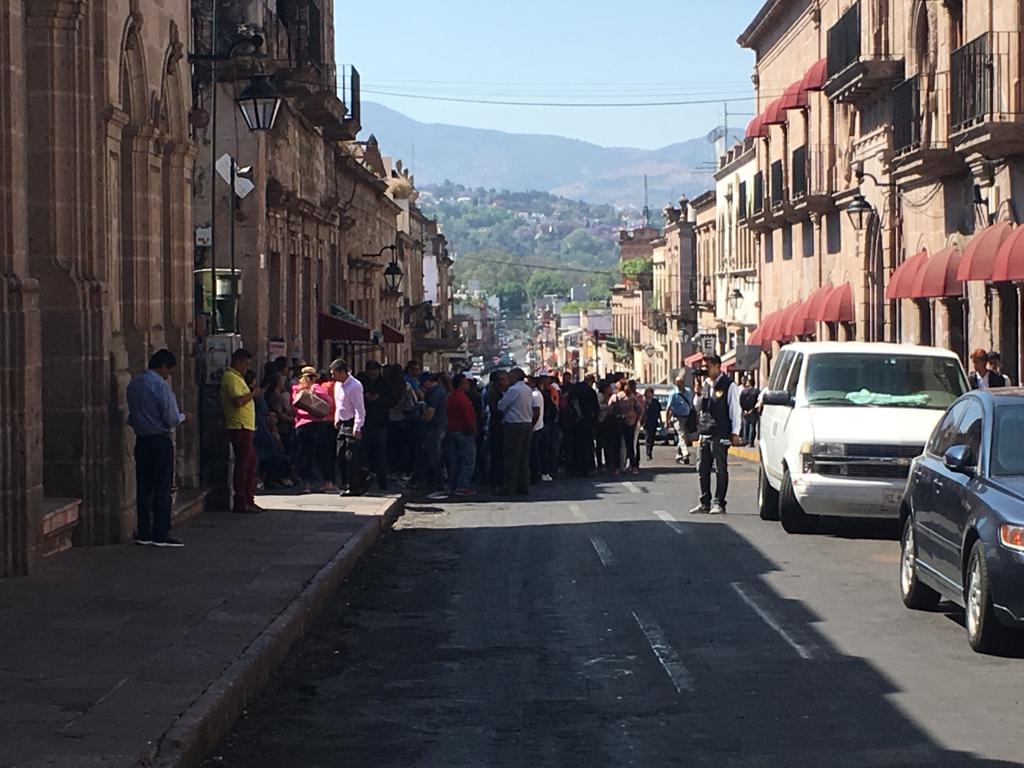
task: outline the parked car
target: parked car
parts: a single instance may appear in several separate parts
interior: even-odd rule
[[[933,609],[943,597],[964,607],[969,644],[976,652],[992,652],[1011,640],[1024,641],[1024,559],[1024,453],[1020,445],[1024,429],[1024,389],[972,392],[959,399],[948,409],[932,435],[923,454],[913,462],[902,505],[903,527],[899,589],[905,606],[915,609]]]
[[[810,531],[820,516],[897,517],[912,459],[922,453],[926,441],[945,409],[967,390],[967,381],[961,363],[952,352],[931,347],[875,343],[824,342],[787,344],[779,355],[762,398],[763,406],[759,438],[761,460],[757,502],[762,520],[780,520],[787,533]]]
[[[654,387],[655,393],[655,397],[661,402],[663,419],[659,424],[655,439],[656,441],[665,445],[676,445],[678,438],[674,425],[664,423],[664,413],[668,408],[669,402],[675,388],[662,385],[650,385],[640,384],[637,388],[642,395],[649,386]],[[641,422],[640,439],[641,443],[646,439],[644,426]]]

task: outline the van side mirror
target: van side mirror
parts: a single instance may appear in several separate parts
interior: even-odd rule
[[[794,398],[787,390],[768,390],[763,393],[762,402],[765,405],[771,405],[787,407],[793,407],[794,403]]]
[[[974,475],[976,460],[973,450],[970,446],[961,444],[950,447],[946,452],[944,456],[944,463],[945,467],[952,471],[970,476]]]

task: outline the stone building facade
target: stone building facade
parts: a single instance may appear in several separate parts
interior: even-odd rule
[[[805,337],[916,342],[946,346],[964,355],[970,347],[1000,348],[1009,374],[1016,380],[1021,372],[1020,296],[1015,282],[1023,276],[1015,239],[1022,171],[1021,4],[955,0],[939,3],[916,0],[769,0],[738,39],[755,52],[758,113],[746,130],[759,164],[746,224],[760,236],[761,327],[755,337],[768,352],[787,339]]]
[[[46,554],[69,546],[111,543],[130,537],[134,526],[134,478],[124,393],[130,375],[143,369],[152,351],[165,345],[179,357],[173,385],[183,409],[194,412],[196,400],[191,359],[192,322],[191,183],[195,155],[189,123],[191,93],[185,50],[191,25],[187,0],[151,4],[132,0],[45,2],[2,0],[0,7],[0,324],[0,410],[5,420],[0,459],[0,577],[26,573]],[[177,486],[184,491],[198,484],[196,429],[188,424],[177,434]]]

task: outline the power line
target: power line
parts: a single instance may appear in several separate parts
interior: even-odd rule
[[[575,108],[618,108],[680,106],[711,104],[719,104],[723,102],[748,102],[756,100],[754,96],[723,99],[715,98],[692,100],[637,102],[608,102],[604,103],[586,102],[550,102],[479,99],[434,96],[373,90],[363,88],[362,93],[433,101],[508,106]]]
[[[619,273],[617,271],[608,269],[594,269],[546,264],[532,264],[518,261],[497,259],[492,259],[470,255],[462,257],[467,261],[474,262],[489,263],[531,269],[539,269],[557,272],[567,271],[614,276]],[[458,259],[454,264],[458,265]]]

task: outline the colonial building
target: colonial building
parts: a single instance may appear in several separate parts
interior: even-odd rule
[[[172,382],[183,409],[196,411],[192,355],[192,195],[190,187],[195,157],[189,121],[191,98],[186,46],[191,34],[187,0],[167,0],[159,4],[120,0],[103,3],[6,0],[0,4],[0,262],[0,410],[5,424],[0,450],[0,577],[26,573],[45,555],[69,546],[111,543],[130,537],[134,526],[134,476],[124,394],[129,375],[144,369],[149,353],[166,345],[180,361]],[[197,485],[196,430],[187,424],[176,436],[179,496]]]
[[[779,342],[801,337],[903,341],[940,344],[963,354],[973,346],[1001,349],[1007,372],[1016,380],[1021,370],[1020,302],[1015,281],[1024,276],[1018,263],[1016,230],[1021,153],[1021,17],[1019,4],[955,0],[939,3],[920,0],[769,0],[738,40],[755,52],[758,114],[747,128],[747,139],[754,144],[758,166],[747,222],[761,237],[762,322],[753,338],[768,352]]]
[[[716,292],[717,284],[715,278],[719,256],[718,218],[716,208],[716,191],[712,189],[700,195],[690,203],[694,218],[695,244],[697,268],[696,295],[696,329],[692,340],[696,350],[683,362],[687,368],[699,362],[702,353],[718,352],[718,321],[716,317]]]

